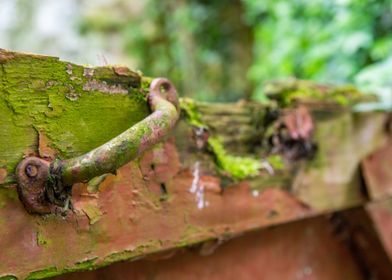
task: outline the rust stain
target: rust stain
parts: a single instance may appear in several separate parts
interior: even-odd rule
[[[0,184],[3,184],[4,183],[7,176],[7,170],[4,168],[0,168]]]
[[[42,158],[53,160],[56,156],[56,151],[49,146],[50,143],[43,131],[39,131],[38,134],[38,148],[39,156]]]

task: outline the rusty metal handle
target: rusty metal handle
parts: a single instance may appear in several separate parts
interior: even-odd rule
[[[170,81],[164,78],[156,78],[151,83],[148,101],[152,114],[136,124],[115,138],[95,149],[81,156],[74,158],[49,162],[37,157],[27,157],[19,163],[16,174],[18,183],[17,188],[19,196],[28,212],[44,214],[67,210],[71,207],[70,201],[72,185],[75,183],[88,181],[95,177],[108,173],[115,173],[117,169],[137,157],[144,151],[160,141],[169,133],[176,123],[179,117],[179,104],[176,90]]]

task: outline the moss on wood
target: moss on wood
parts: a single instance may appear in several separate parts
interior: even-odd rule
[[[376,101],[376,96],[369,94],[365,94],[353,86],[351,85],[336,85],[338,86],[317,83],[310,81],[291,78],[291,79],[272,81],[265,84],[264,89],[264,93],[271,99],[277,101],[280,107],[286,107],[291,105],[296,102],[327,104],[346,107],[352,106],[363,102]]]
[[[61,61],[53,57],[30,55],[0,50],[0,110],[1,114],[0,131],[0,169],[6,170],[8,176],[2,179],[3,183],[11,183],[15,179],[11,176],[16,165],[24,155],[38,154],[38,134],[41,133],[47,137],[50,145],[58,152],[57,157],[67,158],[82,154],[104,143],[122,132],[149,114],[145,98],[150,79],[142,77],[141,73],[117,67],[85,67]]]

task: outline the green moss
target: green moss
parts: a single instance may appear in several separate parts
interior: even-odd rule
[[[147,249],[151,252],[158,251],[158,249],[162,247],[161,241],[159,240],[152,240],[142,245],[138,246],[133,250],[126,250],[119,252],[114,253],[106,257],[105,258],[102,262],[95,266],[95,268],[103,267],[113,263],[116,262],[122,261],[129,260],[138,256],[144,255]],[[154,248],[158,248],[156,249],[154,251]]]
[[[6,275],[4,276],[0,276],[0,280],[16,280],[19,279],[15,276],[11,275]]]
[[[146,77],[142,76],[141,83],[141,89],[146,90],[144,91],[148,91],[151,83],[153,79],[154,78]]]
[[[187,226],[185,230],[183,232],[179,241],[175,243],[177,248],[188,246],[194,243],[197,238],[197,236],[205,236],[208,234],[209,230],[210,229],[207,229],[195,226],[191,224],[187,224]]]
[[[286,80],[269,82],[264,86],[264,91],[267,96],[272,99],[278,101],[279,106],[286,107],[298,101],[303,102],[334,104],[345,107],[349,107],[362,102],[376,101],[375,95],[364,94],[351,85],[339,85],[335,86],[315,83],[307,80],[288,79]]]
[[[181,109],[185,112],[187,120],[188,123],[196,127],[203,128],[207,128],[206,124],[202,121],[200,114],[198,111],[196,103],[194,100],[187,98],[183,98],[181,99],[180,100],[180,105]]]
[[[51,267],[30,273],[27,277],[26,279],[42,279],[56,276],[61,275],[65,273],[74,272],[84,270],[91,270],[96,268],[95,262],[98,258],[93,258],[88,260],[80,262],[75,263],[74,267],[69,268],[59,269],[56,267]],[[12,279],[14,278],[9,278]]]
[[[51,244],[52,243],[51,240],[47,239],[40,230],[39,232],[38,230],[37,235],[37,244],[40,246],[47,246]]]
[[[51,267],[49,268],[33,272],[29,274],[26,278],[26,280],[35,279],[42,279],[56,276],[61,274],[61,272],[56,269],[58,268],[55,267]]]
[[[112,263],[120,261],[123,261],[132,258],[135,254],[134,255],[133,251],[127,250],[126,251],[118,252],[112,254],[108,256],[104,259],[103,265]]]
[[[91,259],[76,263],[72,268],[67,268],[63,270],[61,274],[65,273],[78,271],[85,270],[91,270],[95,269],[95,263],[98,258],[96,257]]]
[[[249,177],[253,177],[258,175],[261,168],[261,161],[250,157],[241,157],[237,156],[229,155],[225,149],[221,141],[217,138],[213,137],[209,137],[208,143],[212,150],[216,158],[217,165],[221,170],[224,173],[235,179],[244,179]]]
[[[269,155],[266,159],[266,160],[271,166],[274,170],[283,170],[284,168],[284,161],[282,157],[283,156],[277,155]]]
[[[221,140],[215,137],[210,135],[207,142],[211,151],[214,155],[216,159],[216,164],[223,174],[230,176],[231,178],[241,180],[249,177],[253,177],[258,175],[261,168],[261,161],[250,157],[244,157],[229,155],[225,149],[223,145]],[[204,123],[200,114],[198,110],[197,105],[195,101],[191,99],[181,99],[181,109],[185,111],[186,119],[189,124],[198,128],[204,128],[208,130],[208,126]]]

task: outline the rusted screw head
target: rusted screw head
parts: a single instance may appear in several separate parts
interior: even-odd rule
[[[27,176],[31,178],[33,178],[37,176],[38,174],[38,167],[34,165],[30,164],[26,166],[25,171]]]
[[[31,213],[36,213],[45,214],[52,213],[51,205],[45,200],[46,184],[49,172],[49,164],[51,163],[37,157],[27,157],[21,161],[18,165],[16,170],[17,188],[18,194],[20,199],[24,205],[27,211]]]

